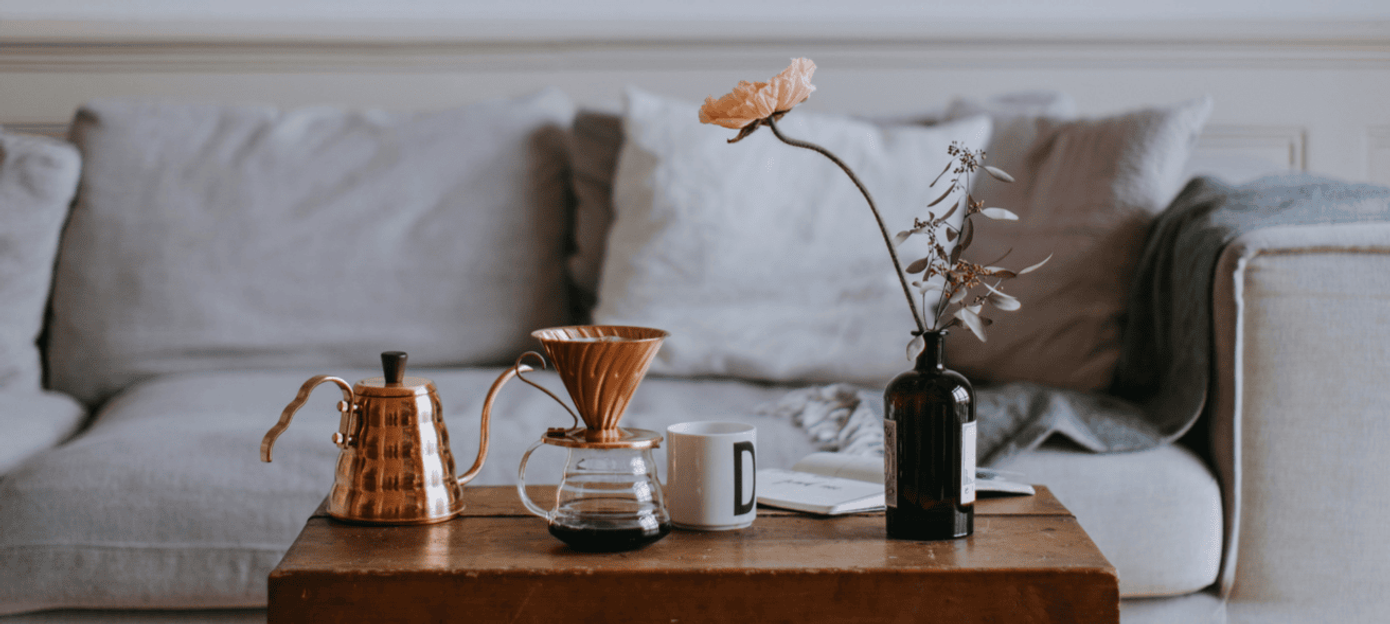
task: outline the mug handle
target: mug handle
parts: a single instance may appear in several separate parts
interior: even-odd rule
[[[520,499],[528,511],[535,515],[544,518],[548,521],[552,520],[553,511],[543,509],[532,500],[527,493],[525,487],[525,477],[526,469],[529,458],[534,451],[544,444],[544,436],[530,446],[522,457],[518,471],[517,491]]]
[[[734,442],[734,478],[735,482],[734,495],[734,515],[739,516],[751,512],[756,504],[756,456],[753,443],[748,441]],[[743,480],[743,468],[742,455],[745,451],[749,455],[753,469],[752,476],[752,489],[747,494],[748,501],[744,503]]]

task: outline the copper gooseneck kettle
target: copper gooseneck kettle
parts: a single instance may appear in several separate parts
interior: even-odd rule
[[[381,524],[420,524],[446,521],[463,509],[462,487],[480,472],[488,451],[489,417],[483,415],[478,455],[471,469],[457,477],[438,393],[433,382],[425,378],[404,376],[407,354],[401,351],[382,352],[383,376],[367,378],[351,386],[341,378],[324,374],[309,378],[261,442],[261,461],[270,462],[273,444],[318,384],[333,382],[343,391],[343,400],[336,404],[341,415],[340,428],[331,439],[341,449],[327,507],[330,516],[344,521]]]

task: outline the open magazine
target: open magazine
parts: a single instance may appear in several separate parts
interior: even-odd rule
[[[758,502],[769,506],[825,515],[835,515],[880,510],[885,507],[883,461],[882,457],[824,452],[809,455],[796,463],[791,469],[762,469],[757,471],[756,489]],[[983,495],[1033,495],[1034,487],[1019,480],[1023,475],[985,468],[976,468],[977,492]]]

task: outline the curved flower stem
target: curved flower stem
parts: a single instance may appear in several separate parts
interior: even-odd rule
[[[888,251],[919,332],[924,334],[927,329],[917,307],[893,244],[892,238],[870,193],[857,176],[843,161],[826,149],[813,143],[785,137],[776,125],[775,115],[760,121],[768,125],[778,139],[789,145],[818,152],[836,164],[847,174],[866,200],[874,216]]]

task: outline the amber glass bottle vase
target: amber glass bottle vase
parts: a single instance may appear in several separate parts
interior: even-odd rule
[[[936,540],[966,537],[973,533],[975,489],[976,434],[975,391],[965,376],[944,367],[944,331],[925,333],[925,348],[918,357],[913,370],[900,374],[890,382],[885,391],[885,469],[887,534],[891,539]]]

